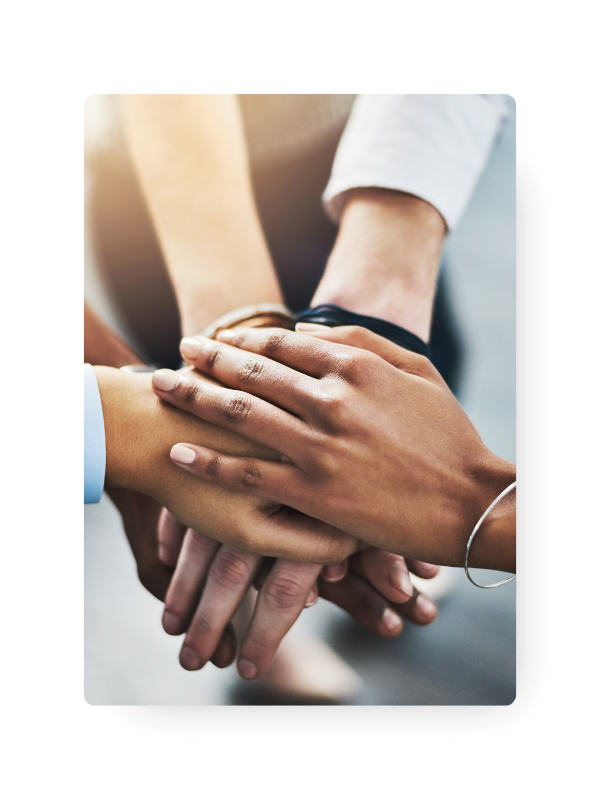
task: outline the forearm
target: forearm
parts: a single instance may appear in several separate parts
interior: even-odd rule
[[[440,256],[446,231],[444,220],[435,208],[419,198],[399,192],[375,188],[353,189],[341,217],[340,230],[323,278],[313,298],[313,305],[333,303],[349,310],[387,320],[403,327],[428,342]]]
[[[139,356],[115,333],[96,316],[87,303],[84,303],[84,362],[94,365],[104,365],[118,368],[128,364],[143,363]]]
[[[236,98],[232,95],[130,95],[121,97],[121,106],[132,155],[165,258],[179,304],[184,335],[196,334],[217,317],[237,307],[257,302],[281,302],[280,291],[253,199],[242,123]]]

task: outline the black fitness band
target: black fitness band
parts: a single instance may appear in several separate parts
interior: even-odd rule
[[[332,304],[323,304],[316,307],[299,312],[296,317],[296,322],[302,322],[320,324],[330,327],[337,327],[350,325],[363,327],[379,335],[408,350],[430,358],[429,347],[421,338],[403,328],[385,320],[352,312]]]

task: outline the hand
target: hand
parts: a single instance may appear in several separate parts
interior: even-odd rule
[[[151,376],[147,374],[129,374],[105,367],[96,367],[105,421],[107,453],[106,483],[108,487],[130,489],[149,496],[168,508],[185,525],[246,552],[324,564],[342,560],[360,547],[357,540],[325,523],[275,503],[200,481],[178,469],[168,456],[174,441],[184,440],[219,448],[233,454],[253,454],[267,459],[276,457],[273,453],[244,440],[239,435],[215,428],[158,400],[151,390]],[[192,386],[212,386],[199,375]],[[228,416],[228,409],[223,409],[224,418]]]
[[[218,543],[180,524],[167,512],[162,516],[158,534],[170,563],[177,560],[177,567],[166,597],[163,625],[168,634],[177,635],[187,631],[180,655],[180,663],[187,670],[199,670],[210,659],[226,625],[253,582],[260,588],[253,615],[241,645],[238,663],[239,674],[246,679],[258,678],[267,670],[282,639],[292,626],[304,608],[316,602],[317,593],[340,606],[373,632],[386,637],[396,636],[403,629],[399,613],[417,624],[429,624],[435,618],[436,610],[432,602],[412,588],[406,562],[400,557],[370,547],[352,556],[347,569],[338,569],[335,583],[319,577],[321,566],[278,559],[273,562]],[[425,577],[434,577],[438,568],[423,564],[412,564],[413,568]]]
[[[461,566],[468,536],[484,510],[514,478],[515,466],[491,454],[431,362],[362,329],[336,329],[313,336],[281,331],[241,330],[221,332],[218,343],[200,337],[182,342],[182,352],[189,363],[234,389],[193,384],[184,377],[169,391],[156,392],[165,400],[206,420],[215,421],[281,453],[282,464],[254,458],[234,458],[213,449],[185,444],[174,447],[171,455],[181,469],[208,482],[283,503],[336,526],[381,549],[438,564]],[[504,513],[500,504],[488,530],[483,526],[471,551],[471,566],[514,570],[514,515]]]
[[[157,535],[157,525],[161,511],[161,506],[151,498],[138,492],[112,488],[108,493],[121,515],[125,531],[136,563],[139,580],[144,587],[159,600],[164,601],[174,570],[159,558]],[[236,637],[233,625],[229,623],[223,628],[218,642],[211,655],[211,660],[217,667],[222,668],[229,666],[235,658],[237,649]]]

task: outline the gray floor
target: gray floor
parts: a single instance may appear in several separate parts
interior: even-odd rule
[[[358,704],[509,704],[515,697],[515,582],[495,590],[477,590],[457,571],[453,590],[441,601],[438,620],[425,630],[407,625],[401,636],[392,641],[379,640],[322,600],[303,614],[298,627],[320,632],[363,678],[363,689],[354,702]],[[225,704],[254,701],[241,693],[242,682],[232,668],[220,672],[210,664],[199,673],[185,673],[176,660],[181,641],[165,635],[160,625],[161,604],[147,593],[136,580],[134,563],[121,528],[118,514],[106,498],[99,505],[85,508],[85,696],[91,704]],[[448,276],[468,352],[461,401],[488,446],[501,456],[516,461],[515,360],[516,321],[515,292],[515,127],[514,118],[508,123],[458,231],[452,236],[447,248]],[[86,294],[116,327],[121,327],[96,281],[91,252],[86,252]]]

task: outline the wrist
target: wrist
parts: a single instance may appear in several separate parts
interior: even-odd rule
[[[469,555],[469,566],[512,572],[516,572],[516,486],[487,516],[472,543]],[[478,477],[473,509],[475,513],[470,520],[470,529],[467,533],[467,540],[478,521],[493,502],[506,488],[516,481],[516,465],[492,455]]]
[[[156,400],[151,390],[151,374],[126,373],[114,368],[97,365],[94,369],[98,383],[104,419],[106,450],[106,473],[105,482],[106,488],[126,488],[148,493],[148,479],[147,470],[151,461],[150,446],[152,438],[152,413]]]
[[[428,342],[440,255],[445,235],[445,223],[437,210],[421,199],[398,192],[381,189],[357,189],[352,191],[343,213],[339,234],[324,275],[313,300],[313,305],[333,303],[351,311],[381,318],[406,328]]]

